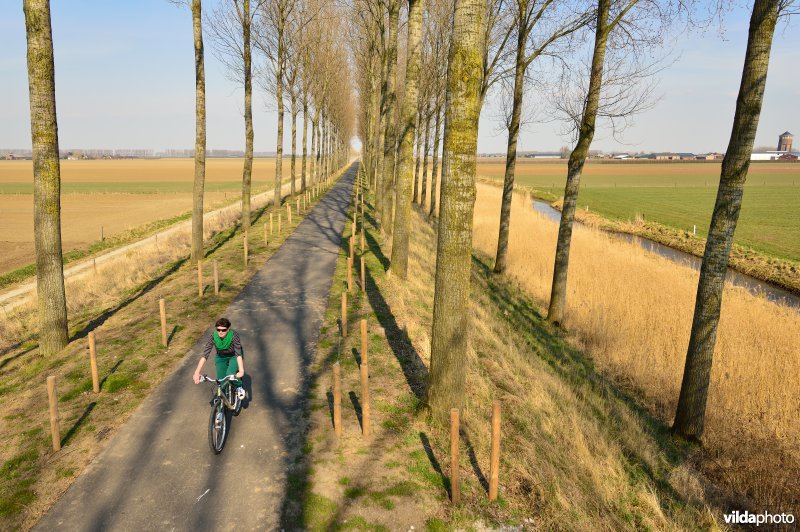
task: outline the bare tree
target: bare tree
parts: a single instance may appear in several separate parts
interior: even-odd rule
[[[60,170],[55,92],[53,47],[49,0],[23,0],[26,27],[28,72],[34,181],[34,229],[38,304],[40,353],[45,356],[55,355],[68,344],[68,329],[66,300],[63,273],[60,209]]]
[[[196,94],[196,134],[194,156],[193,202],[191,259],[198,262],[203,256],[204,226],[204,192],[206,149],[206,116],[205,93],[204,53],[202,27],[202,0],[171,0],[174,5],[189,5],[192,14],[194,43]]]
[[[505,270],[509,235],[518,139],[522,110],[523,95],[526,70],[532,62],[543,54],[558,41],[573,34],[591,21],[591,17],[578,6],[570,2],[556,2],[552,0],[517,0],[515,17],[516,23],[516,55],[514,65],[513,105],[508,130],[508,140],[503,192],[501,206],[498,243],[494,269],[495,273],[501,273]]]
[[[439,153],[444,107],[449,47],[449,37],[452,31],[452,11],[450,3],[444,0],[429,0],[428,18],[431,28],[430,33],[432,37],[431,54],[431,65],[432,89],[434,101],[434,108],[435,120],[433,136],[433,159],[432,166],[430,207],[428,213],[431,218],[436,211],[437,203],[437,185],[439,177]]]
[[[451,408],[459,408],[463,401],[467,357],[469,348],[469,304],[473,214],[474,210],[478,128],[481,105],[482,50],[485,46],[484,22],[485,4],[480,0],[455,0],[454,23],[448,65],[445,127],[441,209],[438,235],[430,366],[427,399],[434,420],[444,424]]]
[[[391,263],[391,272],[403,279],[407,277],[412,185],[413,147],[416,127],[418,98],[418,83],[421,55],[421,39],[424,10],[424,0],[408,0],[409,12],[407,26],[407,57],[405,81],[405,93],[398,136],[398,158],[396,202]]]
[[[755,0],[753,4],[743,70],[730,140],[722,164],[720,182],[711,221],[701,268],[691,332],[678,404],[673,429],[676,433],[691,439],[698,439],[703,435],[707,399],[717,331],[723,296],[723,289],[729,256],[740,211],[749,164],[762,105],[774,32],[780,14],[788,12],[791,2],[783,0]]]
[[[243,84],[244,92],[245,150],[242,184],[242,228],[246,231],[250,226],[251,200],[251,187],[253,160],[253,147],[254,135],[252,115],[252,56],[251,31],[253,24],[253,11],[249,0],[220,0],[208,21],[216,56],[227,68],[228,74],[233,81]]]
[[[572,230],[581,174],[595,133],[599,113],[613,122],[652,106],[652,85],[637,91],[631,89],[631,85],[652,75],[652,64],[640,65],[636,58],[640,46],[657,47],[665,24],[670,20],[670,14],[655,0],[599,0],[593,16],[594,42],[589,70],[588,85],[584,88],[579,82],[586,77],[572,78],[567,75],[560,97],[553,102],[571,121],[578,139],[569,157],[563,207],[559,227],[551,295],[547,319],[553,323],[562,324],[565,311],[568,264]],[[612,51],[620,52],[614,61],[607,63],[606,58],[609,41],[614,38]],[[571,86],[578,96],[570,95]]]
[[[399,20],[400,0],[387,0],[388,8],[387,40],[386,51],[385,97],[384,114],[385,120],[383,154],[382,182],[378,200],[381,229],[387,236],[391,236],[392,228],[392,190],[394,183],[394,179],[396,152],[396,135],[393,117],[395,110],[396,97],[395,90],[396,78],[395,69],[397,61],[397,39]]]

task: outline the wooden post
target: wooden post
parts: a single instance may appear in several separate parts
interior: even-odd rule
[[[348,292],[352,293],[352,274],[353,258],[352,256],[348,258],[347,265],[347,280]]]
[[[93,390],[94,393],[99,393],[100,389],[99,384],[98,370],[96,356],[96,347],[95,332],[88,332],[88,339],[90,359],[90,364],[92,380]]]
[[[365,249],[365,237],[363,223],[362,224],[360,238],[361,249],[361,253],[363,254]]]
[[[370,433],[370,413],[369,390],[369,378],[368,365],[362,355],[362,362],[360,366],[360,370],[362,394],[361,400],[362,416],[362,433],[364,437],[368,437]]]
[[[214,289],[215,296],[219,295],[219,283],[218,266],[218,262],[215,260],[213,264]]]
[[[102,224],[101,227],[101,242],[104,241],[104,228]]]
[[[290,202],[287,201],[286,205],[287,215],[287,222],[290,226],[292,222],[292,218],[291,207]]]
[[[350,257],[352,258],[354,255],[354,235],[351,234],[349,245]]]
[[[368,364],[368,358],[367,335],[367,323],[366,319],[361,319],[361,364]]]
[[[277,228],[279,234],[281,232],[282,214],[281,212],[278,212],[278,221]]]
[[[459,465],[458,467],[459,455],[459,410],[454,407],[451,411],[451,428],[450,432],[451,442],[450,450],[451,454],[450,480],[451,486],[451,502],[458,505],[460,498]]]
[[[202,297],[203,293],[203,280],[202,265],[202,261],[198,260],[197,265],[198,292],[198,297]]]
[[[342,337],[347,338],[347,292],[342,292],[342,300],[341,307],[342,313],[341,317],[342,325]]]
[[[270,228],[270,235],[274,234],[273,233],[273,217],[274,213],[272,212],[270,212],[270,222],[269,220]]]
[[[499,457],[501,432],[501,423],[500,402],[495,400],[493,404],[491,440],[490,465],[489,500],[492,501],[496,500],[498,495],[499,475],[499,465],[500,461]]]
[[[267,224],[265,223],[264,223],[263,228],[263,236],[265,248],[268,245]]]
[[[340,365],[338,361],[333,364],[333,407],[334,429],[335,434],[337,437],[341,436],[342,431],[341,422],[341,397],[340,374]]]
[[[363,255],[360,259],[361,282],[361,284],[362,292],[365,293],[366,287],[366,283],[365,285],[366,280],[365,275],[365,265],[364,258]]]
[[[167,347],[167,342],[166,319],[165,305],[165,301],[163,298],[159,300],[160,318],[161,323],[162,343],[164,347]]]
[[[53,448],[54,451],[59,451],[61,447],[60,440],[60,430],[59,426],[58,413],[56,389],[56,376],[47,376],[47,387],[49,403],[50,422]]]
[[[297,214],[299,218],[301,212],[300,207],[300,198],[299,195],[296,199],[296,204]]]

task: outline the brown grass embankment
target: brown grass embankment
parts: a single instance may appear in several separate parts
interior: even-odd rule
[[[470,528],[482,522],[489,528],[525,524],[525,528],[590,530],[711,528],[715,522],[696,474],[686,462],[685,449],[677,447],[666,434],[665,427],[637,410],[610,382],[595,374],[588,359],[561,339],[559,332],[542,320],[518,285],[493,278],[482,256],[473,261],[470,313],[471,350],[463,355],[467,371],[466,399],[462,413],[463,443],[461,474],[464,480],[460,507],[445,506],[439,513],[453,529]],[[381,288],[403,334],[408,336],[422,361],[429,365],[436,243],[434,228],[415,209],[407,282],[390,278]],[[500,399],[503,411],[503,435],[500,482],[501,502],[488,505],[483,477],[488,478],[491,403]],[[449,461],[447,431],[430,430],[438,463],[446,465]]]
[[[797,482],[800,465],[800,405],[796,399],[800,383],[800,357],[796,348],[800,341],[800,312],[758,298],[741,289],[726,286],[709,396],[705,441],[716,463],[707,465],[722,477],[725,483],[761,505],[788,504],[798,508],[800,492]],[[650,409],[669,424],[676,406],[690,330],[698,275],[695,271],[648,253],[636,246],[616,241],[596,229],[576,227],[572,239],[568,292],[568,312],[564,325],[575,345],[589,353],[604,372],[642,393]],[[512,215],[507,274],[545,307],[551,285],[557,226],[532,210],[525,197],[516,195]],[[479,185],[476,205],[474,242],[475,248],[493,256],[496,249],[500,188]]]

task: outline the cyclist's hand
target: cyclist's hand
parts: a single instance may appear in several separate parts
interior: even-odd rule
[[[236,373],[235,376],[237,379],[241,379],[244,375],[244,371],[240,371]]]
[[[196,373],[193,376],[193,380],[195,384],[199,384],[201,382],[201,378],[200,374]]]

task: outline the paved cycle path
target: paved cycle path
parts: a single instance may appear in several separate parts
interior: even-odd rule
[[[225,448],[217,457],[209,450],[207,434],[211,388],[208,383],[192,384],[191,375],[210,330],[197,342],[176,371],[158,385],[94,461],[35,527],[39,530],[276,530],[285,494],[287,470],[303,446],[302,412],[306,368],[314,352],[327,303],[350,195],[358,166],[355,162],[241,292],[225,313],[242,337],[246,373],[245,382],[252,396],[238,417],[233,418]],[[204,367],[213,376],[213,359]]]

